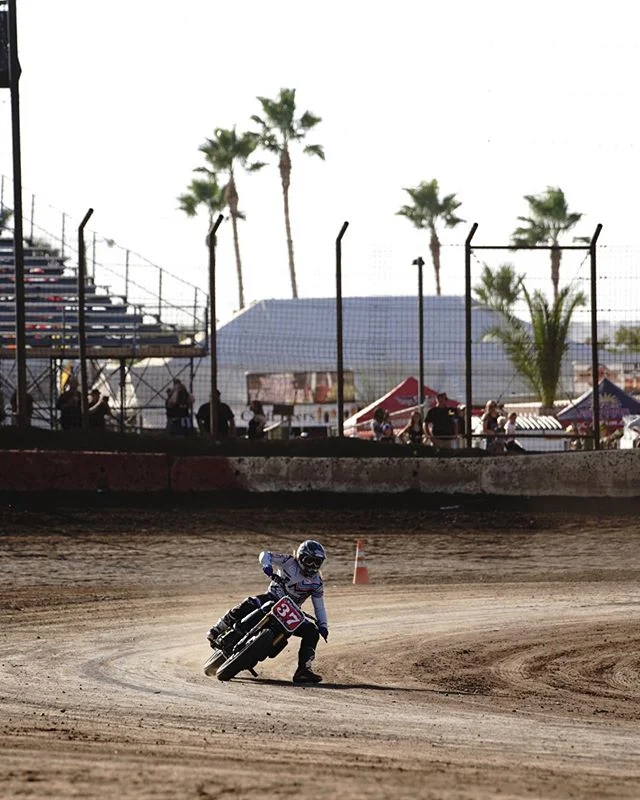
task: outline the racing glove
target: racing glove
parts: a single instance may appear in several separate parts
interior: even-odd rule
[[[323,625],[318,625],[318,630],[323,639],[324,639],[326,643],[328,639],[328,630],[327,626]]]
[[[273,574],[273,569],[271,565],[267,565],[262,568],[265,575],[270,578]]]

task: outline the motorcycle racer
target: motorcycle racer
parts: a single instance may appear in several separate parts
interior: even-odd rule
[[[208,632],[207,637],[213,648],[217,637],[233,625],[237,626],[243,618],[269,600],[276,600],[284,594],[288,595],[300,606],[311,596],[317,625],[309,618],[293,634],[301,638],[298,656],[298,665],[293,677],[293,683],[319,683],[323,678],[311,669],[320,634],[327,642],[328,634],[328,621],[324,601],[324,588],[320,569],[326,557],[325,548],[316,540],[305,540],[298,547],[293,555],[263,550],[259,555],[259,562],[263,571],[267,577],[272,578],[275,569],[283,582],[271,580],[267,592],[253,597],[248,597],[225,613]]]

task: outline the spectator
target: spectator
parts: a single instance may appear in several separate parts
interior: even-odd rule
[[[498,419],[499,411],[497,402],[494,400],[488,400],[485,406],[485,410],[481,418],[482,426],[482,432],[485,437],[485,444],[487,452],[493,452],[496,436],[496,430],[498,426]]]
[[[517,452],[524,453],[526,451],[516,439],[516,422],[517,416],[516,412],[512,412],[508,415],[505,427],[505,448],[507,452]]]
[[[106,430],[106,417],[114,418],[109,403],[109,399],[106,395],[101,397],[98,389],[95,388],[90,391],[88,408],[89,422],[89,428],[97,430]]]
[[[221,401],[221,392],[217,390],[217,436],[224,439],[235,436],[236,432],[235,420],[234,415],[229,405]],[[197,422],[200,433],[208,435],[210,432],[210,400],[200,406],[197,412],[196,417]]]
[[[466,407],[465,405],[459,404],[454,410],[452,416],[454,428],[456,447],[459,449],[463,449],[466,445],[465,436],[466,438],[466,421],[465,417]]]
[[[501,454],[505,452],[505,427],[507,420],[506,416],[500,415],[497,418],[497,423],[493,443],[492,452],[495,454]]]
[[[433,446],[442,449],[449,449],[453,448],[455,432],[453,414],[447,403],[447,396],[445,392],[439,392],[437,395],[436,405],[430,408],[425,419],[425,437],[427,441],[431,442]]]
[[[167,414],[167,431],[172,434],[185,436],[190,435],[193,431],[193,425],[192,412],[194,399],[182,381],[174,377],[172,385],[167,391],[167,397],[165,405]]]
[[[78,388],[78,379],[72,376],[67,379],[62,393],[57,400],[56,407],[60,414],[60,423],[62,430],[69,430],[75,428],[80,428],[82,423],[81,400],[81,394]]]
[[[395,443],[395,434],[389,411],[385,409],[383,416],[382,429],[380,441],[384,443]]]
[[[33,413],[34,400],[31,393],[27,392],[25,399],[25,425],[30,426]],[[18,425],[18,411],[17,390],[15,390],[11,397],[12,425]]]
[[[382,440],[383,432],[383,425],[385,417],[385,408],[381,407],[376,408],[371,423],[371,429],[373,436],[373,440],[378,442]]]
[[[423,439],[423,425],[420,412],[415,410],[411,415],[409,423],[401,430],[398,436],[399,440],[402,442],[413,445],[418,445],[422,443]]]
[[[258,400],[254,400],[249,404],[249,408],[253,414],[253,417],[249,420],[247,438],[256,440],[265,438],[265,432],[266,416],[263,409],[262,403]]]

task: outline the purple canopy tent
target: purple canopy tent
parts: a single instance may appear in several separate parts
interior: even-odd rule
[[[598,384],[600,419],[608,428],[619,428],[623,426],[623,416],[627,416],[640,413],[640,402],[625,392],[607,378],[603,378]],[[557,419],[564,424],[576,422],[592,422],[592,401],[593,389],[590,389],[557,414]]]

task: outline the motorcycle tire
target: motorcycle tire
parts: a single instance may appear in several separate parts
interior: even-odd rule
[[[212,651],[209,657],[205,662],[203,668],[204,674],[211,677],[215,675],[218,668],[227,660],[227,656],[219,648]]]
[[[233,678],[241,671],[251,669],[260,661],[268,657],[276,634],[271,630],[266,627],[247,643],[247,645],[224,662],[217,671],[216,676],[221,681],[227,681]]]

